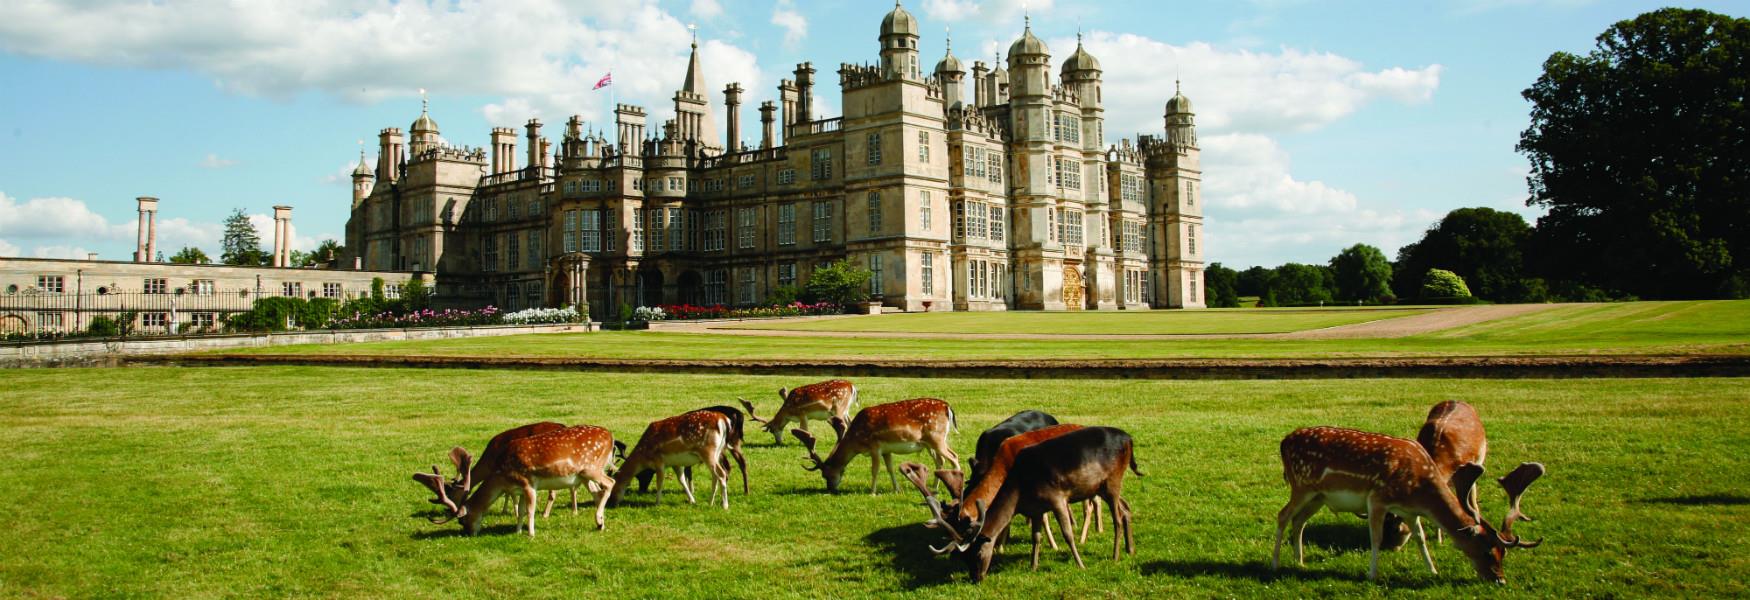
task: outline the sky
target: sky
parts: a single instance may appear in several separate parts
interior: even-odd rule
[[[817,115],[839,115],[836,65],[877,61],[879,23],[892,6],[883,0],[529,0],[73,1],[9,0],[0,4],[0,256],[130,259],[136,230],[135,196],[159,197],[158,245],[167,255],[189,244],[217,257],[222,220],[237,208],[252,216],[267,243],[272,205],[293,205],[294,250],[342,236],[350,202],[350,171],[363,148],[374,162],[376,133],[384,127],[410,128],[426,88],[432,116],[451,145],[486,146],[490,128],[541,118],[552,138],[573,113],[600,129],[612,101],[644,105],[657,123],[672,113],[671,97],[683,78],[694,24],[710,89],[739,81],[748,107],[776,97],[775,85],[804,60],[819,68]],[[1553,51],[1587,52],[1607,26],[1660,6],[1633,0],[1429,0],[1422,2],[1267,0],[1168,3],[1149,0],[911,0],[904,4],[921,21],[924,64],[933,65],[949,44],[962,61],[991,60],[1020,34],[1026,15],[1058,64],[1074,50],[1078,33],[1104,68],[1108,142],[1163,130],[1162,111],[1177,78],[1196,109],[1204,166],[1206,259],[1239,268],[1288,262],[1322,263],[1350,244],[1369,243],[1392,255],[1451,209],[1478,205],[1538,216],[1525,205],[1527,162],[1513,148],[1530,109],[1520,96]],[[1702,2],[1695,6],[1744,17],[1743,4]],[[757,111],[744,107],[743,135],[758,136]],[[611,70],[613,87],[590,89]],[[721,93],[711,96],[722,123]]]

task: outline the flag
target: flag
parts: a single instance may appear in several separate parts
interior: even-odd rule
[[[591,90],[595,90],[612,85],[612,76],[611,71],[599,80]]]

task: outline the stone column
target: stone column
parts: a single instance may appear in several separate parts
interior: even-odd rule
[[[537,168],[543,165],[542,147],[540,135],[541,123],[538,119],[529,119],[525,125],[527,141],[527,164],[529,168]]]
[[[275,224],[272,266],[277,267],[289,267],[290,221],[292,207],[279,205],[273,207]]]
[[[740,120],[739,110],[741,103],[741,95],[743,90],[739,83],[732,83],[724,90],[727,109],[726,142],[725,146],[726,152],[733,153],[739,151],[741,145],[739,124]]]
[[[766,101],[761,104],[759,110],[761,115],[762,131],[762,136],[761,149],[772,149],[774,142],[774,125],[776,106],[773,101]]]
[[[135,262],[152,262],[155,255],[155,217],[158,199],[154,197],[137,197],[138,217],[137,245],[135,255]]]

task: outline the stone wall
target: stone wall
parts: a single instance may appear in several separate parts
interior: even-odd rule
[[[127,356],[184,353],[211,350],[308,344],[337,344],[363,342],[460,338],[549,333],[583,332],[596,330],[594,323],[548,325],[513,325],[435,328],[316,331],[257,334],[93,340],[67,340],[51,342],[0,343],[0,368],[72,366],[117,366]]]

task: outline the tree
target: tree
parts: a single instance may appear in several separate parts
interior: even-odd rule
[[[1545,273],[1648,297],[1743,296],[1750,292],[1750,154],[1743,145],[1750,136],[1750,112],[1744,103],[1750,84],[1750,20],[1699,10],[1666,8],[1616,23],[1597,38],[1596,48],[1584,57],[1560,51],[1545,60],[1541,77],[1522,95],[1533,104],[1530,122],[1517,147],[1531,162],[1528,204],[1549,209],[1538,221],[1536,247]]]
[[[1420,298],[1429,299],[1467,298],[1473,296],[1463,278],[1451,271],[1440,269],[1431,269],[1426,272],[1420,291]]]
[[[241,208],[235,210],[224,222],[225,230],[223,235],[221,260],[224,264],[237,265],[259,266],[268,264],[270,258],[269,254],[261,249],[260,235]]]
[[[1331,259],[1330,265],[1334,273],[1336,293],[1338,299],[1352,301],[1375,301],[1391,293],[1392,266],[1379,248],[1365,244],[1354,244]]]
[[[1454,209],[1426,232],[1421,240],[1400,249],[1392,286],[1400,297],[1418,296],[1426,271],[1437,268],[1452,271],[1471,283],[1478,297],[1502,302],[1541,301],[1542,297],[1528,297],[1531,283],[1525,281],[1524,250],[1532,231],[1519,214],[1480,207]]]
[[[1276,267],[1270,285],[1259,305],[1274,306],[1300,306],[1330,303],[1334,299],[1330,288],[1335,276],[1328,267],[1295,263],[1289,263]]]
[[[1238,296],[1249,296],[1262,298],[1267,292],[1274,276],[1273,270],[1262,266],[1254,266],[1238,273],[1235,283]]]
[[[345,249],[338,241],[331,238],[327,238],[319,242],[315,249],[308,253],[293,252],[293,265],[300,267],[309,267],[326,265],[332,260],[338,260],[344,255]]]
[[[190,246],[186,246],[170,257],[169,262],[177,264],[206,264],[212,261],[201,249]]]
[[[848,307],[867,298],[869,281],[873,273],[845,258],[826,266],[815,269],[810,275],[804,287],[804,299],[813,302],[830,302],[843,307]]]
[[[1206,296],[1207,306],[1213,308],[1232,308],[1239,307],[1238,295],[1236,291],[1236,284],[1239,273],[1217,262],[1209,264],[1204,273],[1204,281],[1206,288]]]

